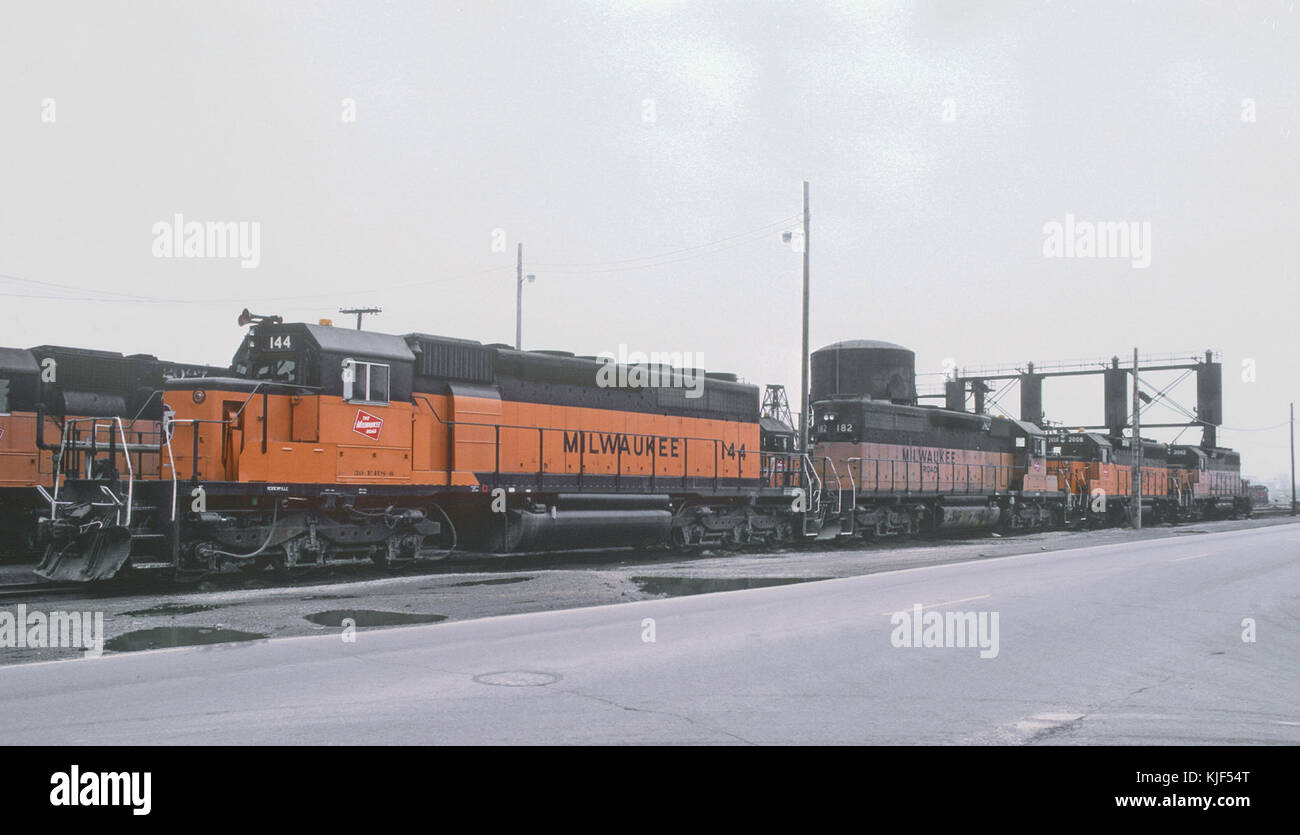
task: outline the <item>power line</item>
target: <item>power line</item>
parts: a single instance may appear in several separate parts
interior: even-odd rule
[[[349,291],[342,290],[293,295],[254,297],[187,299],[128,294],[45,281],[0,274],[0,279],[61,289],[79,293],[104,293],[105,296],[85,296],[4,292],[0,292],[0,297],[64,301],[119,303],[200,305],[215,304],[254,304],[266,302],[291,301],[330,298]],[[422,280],[370,288],[367,292],[379,292],[434,284],[435,280]],[[461,273],[464,275],[478,275],[508,268],[502,265]]]

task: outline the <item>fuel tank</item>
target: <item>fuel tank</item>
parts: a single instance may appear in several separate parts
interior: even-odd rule
[[[667,510],[631,509],[576,509],[552,507],[546,511],[509,510],[502,544],[505,552],[538,551],[636,546],[656,544],[666,540],[673,515]]]
[[[936,516],[936,529],[973,528],[983,528],[996,526],[1002,516],[1000,508],[982,503],[980,504],[946,504],[939,507]]]

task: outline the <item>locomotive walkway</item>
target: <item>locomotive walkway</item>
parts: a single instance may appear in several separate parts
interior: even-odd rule
[[[356,633],[353,643],[335,634],[0,668],[0,744],[325,743],[1300,743],[1300,630],[1300,524],[1269,527],[1022,555],[769,588]],[[895,646],[914,624],[958,622],[962,612],[986,628],[958,647]],[[931,636],[956,644],[958,632]]]

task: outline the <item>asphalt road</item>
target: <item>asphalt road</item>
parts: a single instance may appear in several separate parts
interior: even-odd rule
[[[337,634],[105,656],[97,659],[18,665],[0,669],[0,744],[495,743],[1082,743],[1300,743],[1300,527],[1281,526],[1019,555],[768,588],[355,633],[354,643]],[[928,613],[997,613],[997,656],[984,658],[979,647],[895,647],[892,614],[918,604]],[[1244,619],[1253,619],[1254,641],[1243,640]]]

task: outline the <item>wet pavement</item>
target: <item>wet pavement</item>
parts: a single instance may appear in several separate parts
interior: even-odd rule
[[[24,605],[32,611],[103,612],[107,652],[335,633],[348,628],[370,629],[467,620],[498,615],[565,609],[786,585],[1012,555],[1168,538],[1189,542],[1208,533],[1292,523],[1290,516],[1267,519],[1199,523],[1194,526],[1149,528],[1139,532],[1117,529],[1076,533],[1056,531],[1009,537],[984,536],[960,540],[922,541],[853,547],[813,546],[806,550],[776,550],[751,553],[709,552],[693,558],[662,552],[622,552],[546,558],[521,571],[522,558],[437,566],[432,573],[387,574],[382,572],[335,570],[323,577],[299,579],[288,587],[262,576],[234,582],[225,577],[199,587],[165,586],[142,593],[115,594],[100,590],[41,596],[37,593],[0,598],[0,613]],[[78,648],[0,647],[0,665],[80,657]],[[21,567],[3,566],[0,582],[24,581]]]

